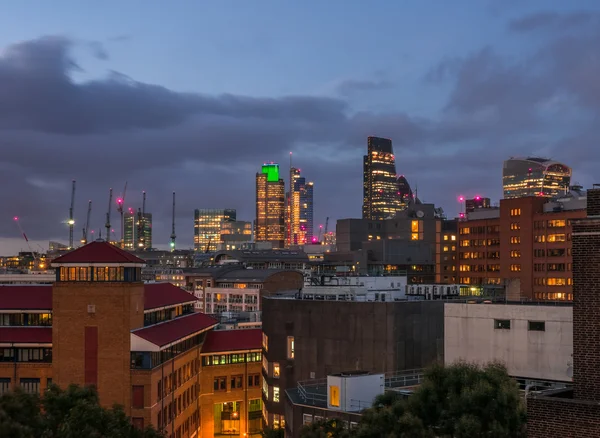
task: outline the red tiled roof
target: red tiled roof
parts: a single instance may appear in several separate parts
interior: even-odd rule
[[[192,294],[170,283],[150,283],[144,285],[144,308],[147,310],[158,308],[165,307],[197,300],[197,298]]]
[[[160,347],[168,345],[186,337],[205,330],[217,325],[218,321],[211,317],[203,313],[194,313],[194,314],[177,318],[173,320],[133,331],[132,333],[145,340]]]
[[[235,329],[233,330],[224,330],[212,331],[208,333],[202,348],[202,353],[211,353],[229,351],[256,350],[262,348],[262,329]]]
[[[52,285],[4,285],[0,287],[0,310],[52,310]]]
[[[0,343],[20,343],[25,344],[29,343],[48,344],[52,343],[52,327],[0,327]]]
[[[53,260],[51,264],[59,264],[63,263],[67,264],[88,263],[145,263],[143,260],[111,244],[104,241],[94,241],[67,253]]]

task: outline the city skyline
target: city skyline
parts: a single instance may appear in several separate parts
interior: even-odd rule
[[[598,8],[594,1],[562,2],[463,2],[464,8],[440,6],[435,14],[417,1],[394,6],[386,2],[306,3],[290,6],[266,2],[250,10],[214,5],[203,7],[184,1],[177,9],[110,2],[95,14],[75,2],[64,1],[52,6],[37,1],[41,19],[31,17],[29,9],[15,2],[4,7],[11,19],[0,38],[0,143],[3,147],[0,200],[6,213],[0,222],[0,254],[28,249],[12,219],[16,215],[30,240],[46,247],[49,240],[67,241],[71,179],[77,180],[74,236],[80,236],[90,198],[93,202],[91,229],[103,228],[110,186],[116,189],[129,181],[128,191],[135,200],[144,189],[148,194],[148,209],[153,215],[153,240],[159,248],[168,248],[171,220],[171,192],[177,192],[177,248],[192,247],[193,208],[237,208],[240,219],[253,220],[256,167],[266,161],[285,163],[290,150],[315,186],[315,228],[326,220],[361,216],[361,160],[368,135],[393,139],[397,171],[405,176],[424,202],[434,202],[452,216],[459,210],[457,196],[501,198],[502,162],[511,156],[542,155],[573,167],[573,183],[592,185],[600,153],[591,146],[600,141],[600,129],[592,122],[600,112],[600,100],[595,83],[600,69],[593,57],[600,38]],[[384,33],[355,32],[366,20],[379,23]],[[215,30],[225,19],[235,25],[227,36]],[[119,236],[117,213],[113,204],[113,227]],[[255,22],[246,20],[250,12],[261,18]],[[328,31],[306,33],[306,26]]]

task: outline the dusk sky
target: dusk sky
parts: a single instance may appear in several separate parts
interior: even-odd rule
[[[290,150],[303,175],[315,183],[315,225],[329,217],[332,229],[337,218],[360,217],[362,197],[362,160],[368,135],[392,138],[399,173],[405,175],[422,200],[443,207],[450,217],[458,212],[458,195],[500,198],[502,161],[510,156],[539,154],[573,166],[573,181],[586,186],[600,182],[600,2],[590,1],[511,0],[433,1],[404,0],[202,1],[151,2],[139,0],[90,2],[76,0],[5,0],[0,7],[0,152],[0,256],[27,249],[12,218],[17,215],[35,250],[47,249],[48,239],[67,243],[71,179],[77,179],[75,239],[79,241],[89,199],[93,200],[92,229],[103,228],[110,186],[118,196],[128,180],[126,206],[140,207],[142,190],[148,191],[147,210],[154,214],[154,246],[167,247],[170,231],[171,192],[177,191],[177,247],[192,248],[194,208],[236,208],[240,221],[255,219],[255,175],[264,161],[279,162],[286,172]],[[112,224],[118,234],[119,220],[113,204]]]

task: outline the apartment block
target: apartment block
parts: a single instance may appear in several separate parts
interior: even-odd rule
[[[499,208],[485,208],[477,210],[467,215],[467,219],[459,222],[458,237],[458,274],[460,283],[473,286],[513,284],[517,286],[509,290],[517,290],[508,298],[515,299],[548,300],[572,300],[572,256],[571,251],[572,221],[586,216],[585,194],[580,192],[572,192],[564,197],[550,202],[544,197],[527,197],[501,200]]]

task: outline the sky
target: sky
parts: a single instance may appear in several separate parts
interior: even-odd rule
[[[144,189],[147,193],[147,210],[153,213],[154,246],[166,248],[171,230],[171,193],[177,192],[176,224],[178,248],[192,248],[194,208],[236,208],[239,221],[255,219],[255,175],[263,162],[279,162],[285,171],[292,151],[295,165],[315,186],[315,225],[361,216],[362,190],[362,160],[368,135],[392,138],[398,173],[405,175],[422,200],[442,207],[451,218],[459,211],[458,196],[489,196],[496,202],[501,196],[502,161],[512,156],[543,155],[574,167],[573,181],[588,187],[597,182],[600,153],[600,5],[597,1],[489,0],[422,1],[344,0],[285,2],[275,0],[199,2],[194,0],[163,2],[105,0],[94,4],[77,0],[5,0],[0,7],[0,255],[29,249],[13,219],[16,215],[34,250],[47,247],[49,239],[67,243],[71,180],[76,179],[75,240],[81,239],[89,199],[93,203],[90,229],[98,230],[104,226],[110,187],[118,197],[127,181],[126,207],[140,208]],[[112,225],[119,235],[119,221],[113,204]]]

